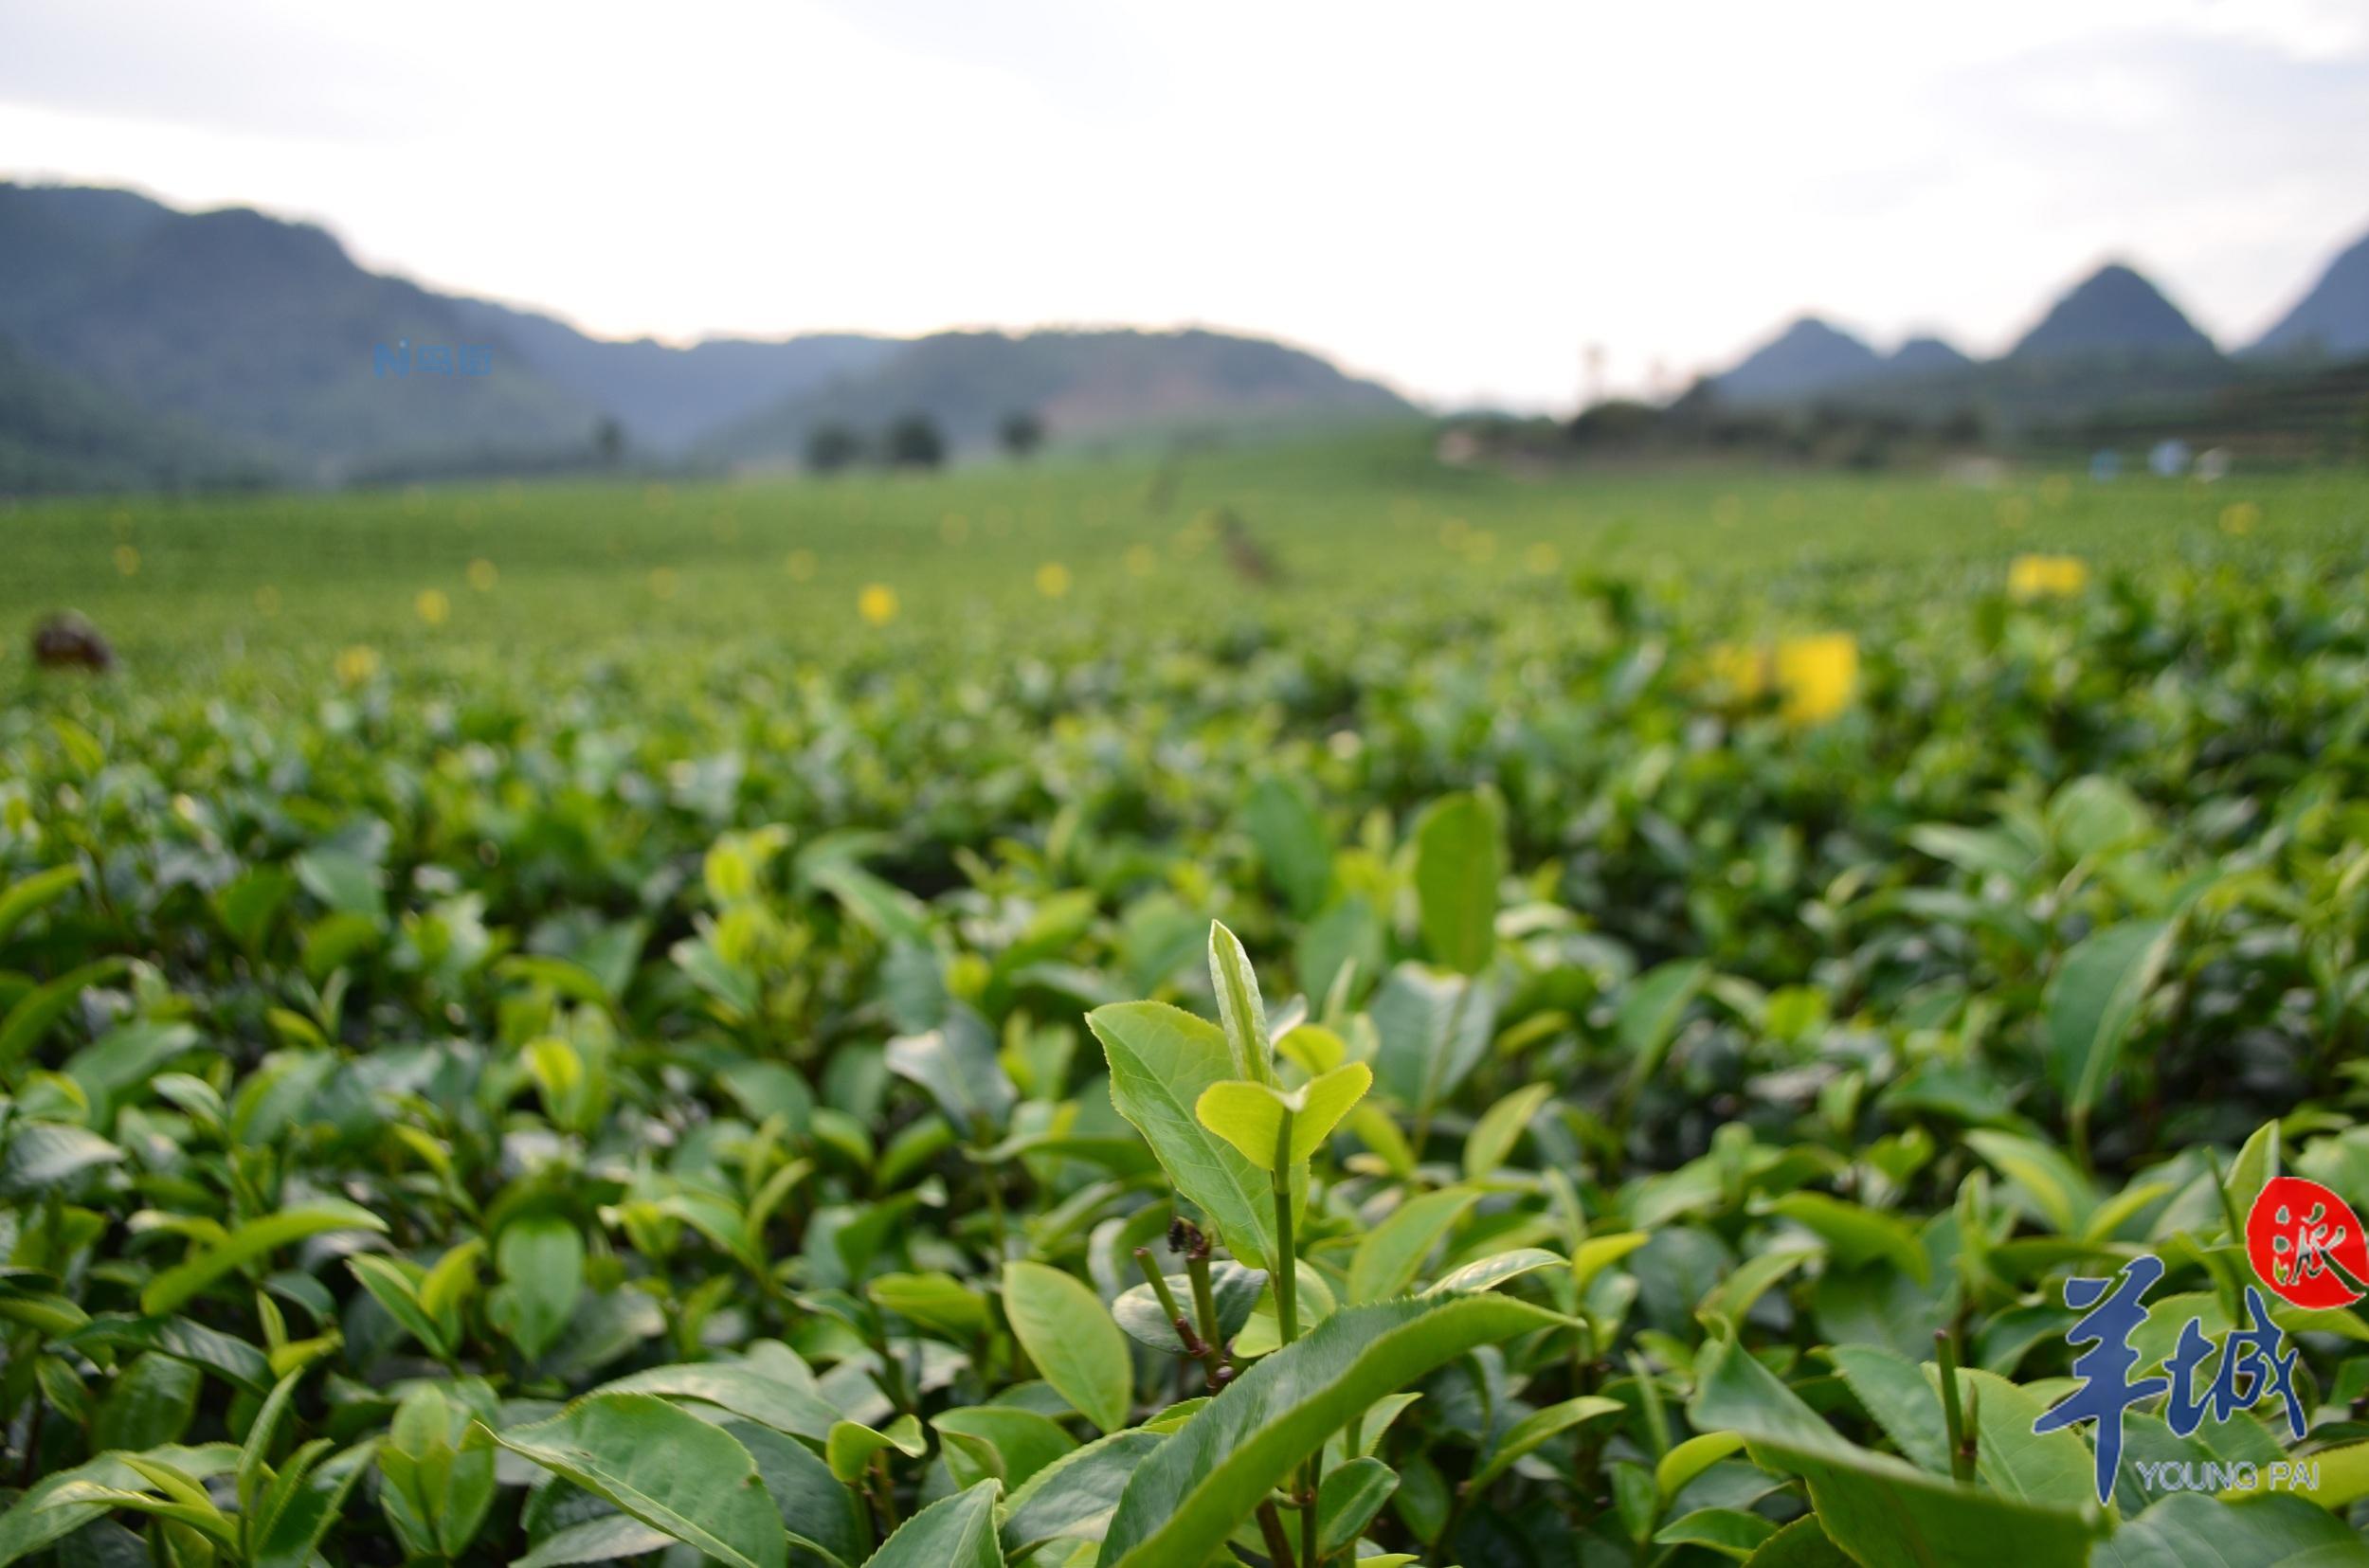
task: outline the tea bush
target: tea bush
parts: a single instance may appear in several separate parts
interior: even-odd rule
[[[2066,1280],[2161,1261],[2137,1372],[2176,1356],[2179,1320],[2249,1327],[2243,1216],[2282,1172],[2369,1197],[2360,1049],[2369,1018],[2369,622],[2350,521],[2307,548],[2162,547],[2014,596],[1994,547],[1903,568],[1815,562],[1726,589],[1597,567],[1508,573],[1489,594],[1423,592],[1412,553],[1383,559],[1401,591],[1200,587],[1187,604],[893,626],[873,642],[763,636],[430,645],[347,660],[300,643],[92,684],[23,683],[0,720],[0,1166],[7,1502],[0,1562],[976,1564],[1435,1563],[2332,1563],[2361,1560],[2369,1324],[2271,1301],[2307,1433],[2295,1440],[2276,1398],[2178,1435],[2160,1397],[2133,1409],[2101,1508],[2093,1428],[2033,1429],[2076,1383]],[[2298,1460],[2317,1483],[2223,1498],[2144,1480]],[[1780,644],[1826,636],[1807,699]]]

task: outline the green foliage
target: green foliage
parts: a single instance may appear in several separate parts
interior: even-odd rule
[[[1274,1215],[1265,1200],[1268,1185],[1258,1166],[1199,1122],[1194,1108],[1209,1088],[1230,1079],[1235,1063],[1223,1031],[1166,1003],[1123,1003],[1095,1010],[1087,1020],[1108,1054],[1111,1097],[1117,1108],[1148,1140],[1175,1190],[1208,1218],[1237,1257],[1257,1267],[1267,1268],[1275,1254]]]
[[[730,1435],[661,1399],[645,1395],[604,1394],[583,1399],[551,1420],[497,1433],[501,1446],[574,1484],[674,1540],[680,1541],[734,1568],[777,1568],[787,1560],[787,1537],[747,1451]]]
[[[1347,1562],[2170,1563],[2202,1541],[2230,1561],[2345,1560],[2369,1490],[2362,1314],[2285,1315],[2313,1426],[2302,1443],[2245,1417],[2174,1440],[2154,1400],[2131,1414],[2134,1458],[2318,1463],[2316,1491],[2164,1497],[2131,1468],[2100,1510],[2084,1433],[2029,1433],[2071,1374],[2063,1283],[2144,1251],[2166,1263],[2159,1301],[2227,1325],[2251,1273],[2232,1227],[2275,1174],[2369,1197],[2360,1108],[2369,850],[2358,732],[2369,661],[2359,542],[2299,484],[2292,545],[2222,533],[2216,498],[2163,488],[2115,563],[2116,498],[2080,491],[2032,514],[2100,551],[2082,594],[2026,604],[2002,592],[1995,495],[1814,488],[1782,550],[1716,521],[1714,489],[1605,490],[1680,559],[1727,540],[1753,591],[1642,569],[1605,526],[1579,580],[1520,559],[1569,523],[1564,490],[1511,491],[1402,455],[1404,492],[1346,491],[1377,539],[1308,591],[1203,582],[1221,539],[1063,462],[796,490],[797,527],[676,583],[725,618],[801,587],[780,555],[826,549],[810,628],[686,640],[671,607],[571,650],[546,496],[521,504],[517,623],[553,640],[494,653],[412,632],[335,670],[357,588],[214,651],[255,583],[190,563],[186,624],[135,630],[118,677],[26,682],[0,710],[0,1562],[932,1561]],[[1855,692],[1814,727],[1709,681],[1713,648],[1787,622],[1853,628]],[[868,531],[967,551],[983,604],[1015,559],[1027,613],[986,642],[918,571],[883,625],[856,620],[855,588],[892,577]],[[567,544],[588,583],[661,565],[621,504],[716,537],[727,495],[588,499]],[[1260,543],[1316,563],[1305,480],[1233,459]],[[353,497],[307,513],[364,564],[401,500]],[[27,582],[72,583],[69,530],[23,514]],[[420,521],[421,557],[472,544],[442,496]],[[1949,546],[1854,521],[1886,497]],[[1952,1439],[1934,1333],[1950,1338],[1964,1445]],[[249,523],[190,508],[190,538],[239,541]],[[1152,587],[1114,597],[1137,544],[1154,551]],[[141,517],[142,577],[176,558]]]
[[[1017,1262],[1006,1265],[1004,1276],[1004,1307],[1017,1340],[1057,1392],[1107,1433],[1125,1427],[1132,1401],[1132,1370],[1124,1338],[1101,1300],[1089,1288],[1066,1273],[1040,1264]]]
[[[1200,1564],[1253,1510],[1277,1477],[1318,1451],[1329,1434],[1391,1391],[1478,1345],[1554,1324],[1553,1316],[1526,1304],[1487,1296],[1387,1304],[1338,1313],[1302,1340],[1263,1359],[1228,1396],[1214,1400],[1136,1470],[1124,1491],[1103,1541],[1102,1561],[1144,1567]]]
[[[1196,1104],[1197,1120],[1239,1150],[1258,1168],[1272,1172],[1280,1165],[1304,1164],[1371,1086],[1371,1071],[1363,1062],[1349,1062],[1293,1090],[1279,1090],[1265,1084],[1232,1079],[1210,1086]]]
[[[2046,1021],[2051,1067],[2076,1123],[2085,1123],[2116,1064],[2149,988],[2167,959],[2175,927],[2170,922],[2156,920],[2122,924],[2091,934],[2068,953],[2049,997]]]
[[[1493,954],[1499,880],[1504,872],[1501,835],[1495,812],[1486,801],[1474,795],[1458,795],[1438,802],[1426,810],[1416,828],[1417,859],[1415,879],[1424,940],[1436,963],[1467,976],[1480,973]]]

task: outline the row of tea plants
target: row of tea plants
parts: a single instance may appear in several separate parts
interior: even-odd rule
[[[2096,1502],[2089,1430],[2032,1430],[2073,1382],[2064,1281],[2152,1255],[2166,1267],[2141,1353],[2163,1360],[2179,1320],[2243,1325],[2246,1208],[2283,1171],[2369,1196],[2369,1139],[2356,1124],[2369,988],[2369,639],[2359,560],[2327,555],[2235,569],[2172,559],[2034,604],[1985,587],[1943,609],[1903,582],[1797,586],[1789,609],[1854,639],[1849,700],[1815,725],[1718,677],[1738,628],[1718,605],[1589,577],[1487,605],[1241,617],[1201,634],[1108,621],[988,659],[959,632],[822,661],[756,642],[599,656],[456,654],[335,679],[257,661],[210,682],[28,686],[0,717],[0,1187],[4,1564],[719,1561],[737,1565],[1671,1564],[2334,1564],[2362,1560],[2369,1323],[2280,1307],[2309,1430],[2298,1443],[2266,1406],[2177,1436],[2156,1400],[2132,1411],[2109,1503]],[[2231,1497],[2147,1489],[2130,1460],[2268,1464],[2317,1460],[2316,1488]]]

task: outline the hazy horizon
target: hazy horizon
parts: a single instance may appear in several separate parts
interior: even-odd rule
[[[248,206],[326,225],[365,266],[555,314],[603,336],[663,338],[1060,326],[1207,327],[1283,339],[1436,405],[1569,406],[1587,344],[1602,344],[1616,391],[1721,366],[1806,311],[1889,343],[1933,332],[1980,355],[2000,351],[2063,289],[2108,258],[2138,265],[2226,348],[2257,335],[2369,222],[2369,12],[2309,0],[2238,9],[2207,4],[2008,5],[1972,23],[1859,5],[1782,15],[1709,6],[1609,18],[1510,5],[1450,27],[1360,9],[1167,13],[1054,3],[993,21],[939,0],[878,7],[825,0],[749,16],[696,3],[675,9],[662,34],[537,8],[481,12],[439,0],[402,24],[267,0],[200,17],[153,0],[109,0],[68,11],[0,7],[0,134],[10,179],[130,186],[182,207]]]

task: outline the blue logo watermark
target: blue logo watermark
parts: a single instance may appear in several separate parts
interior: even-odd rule
[[[493,346],[480,344],[425,344],[414,347],[408,339],[403,339],[391,348],[384,344],[373,345],[373,376],[380,378],[407,378],[409,374],[487,376],[492,372]]]
[[[2067,1280],[2062,1290],[2067,1306],[2085,1312],[2067,1333],[2069,1343],[2088,1346],[2071,1363],[2080,1386],[2034,1422],[2035,1435],[2094,1420],[2095,1492],[2102,1505],[2109,1499],[2124,1446],[2124,1415],[2134,1403],[2166,1395],[2165,1419],[2174,1434],[2185,1439],[2196,1432],[2208,1415],[2222,1423],[2275,1393],[2283,1401],[2289,1430],[2298,1442],[2306,1434],[2306,1420],[2292,1379],[2299,1353],[2290,1347],[2281,1356],[2282,1333],[2271,1322],[2262,1294],[2251,1283],[2244,1289],[2247,1324],[2227,1333],[2217,1346],[2205,1333],[2201,1318],[2192,1316],[2182,1325],[2161,1375],[2134,1377],[2142,1359],[2131,1339],[2150,1315],[2143,1298],[2165,1272],[2161,1259],[2143,1253],[2111,1279],[2077,1277]],[[2217,1347],[2219,1363],[2199,1394],[2198,1374]]]

